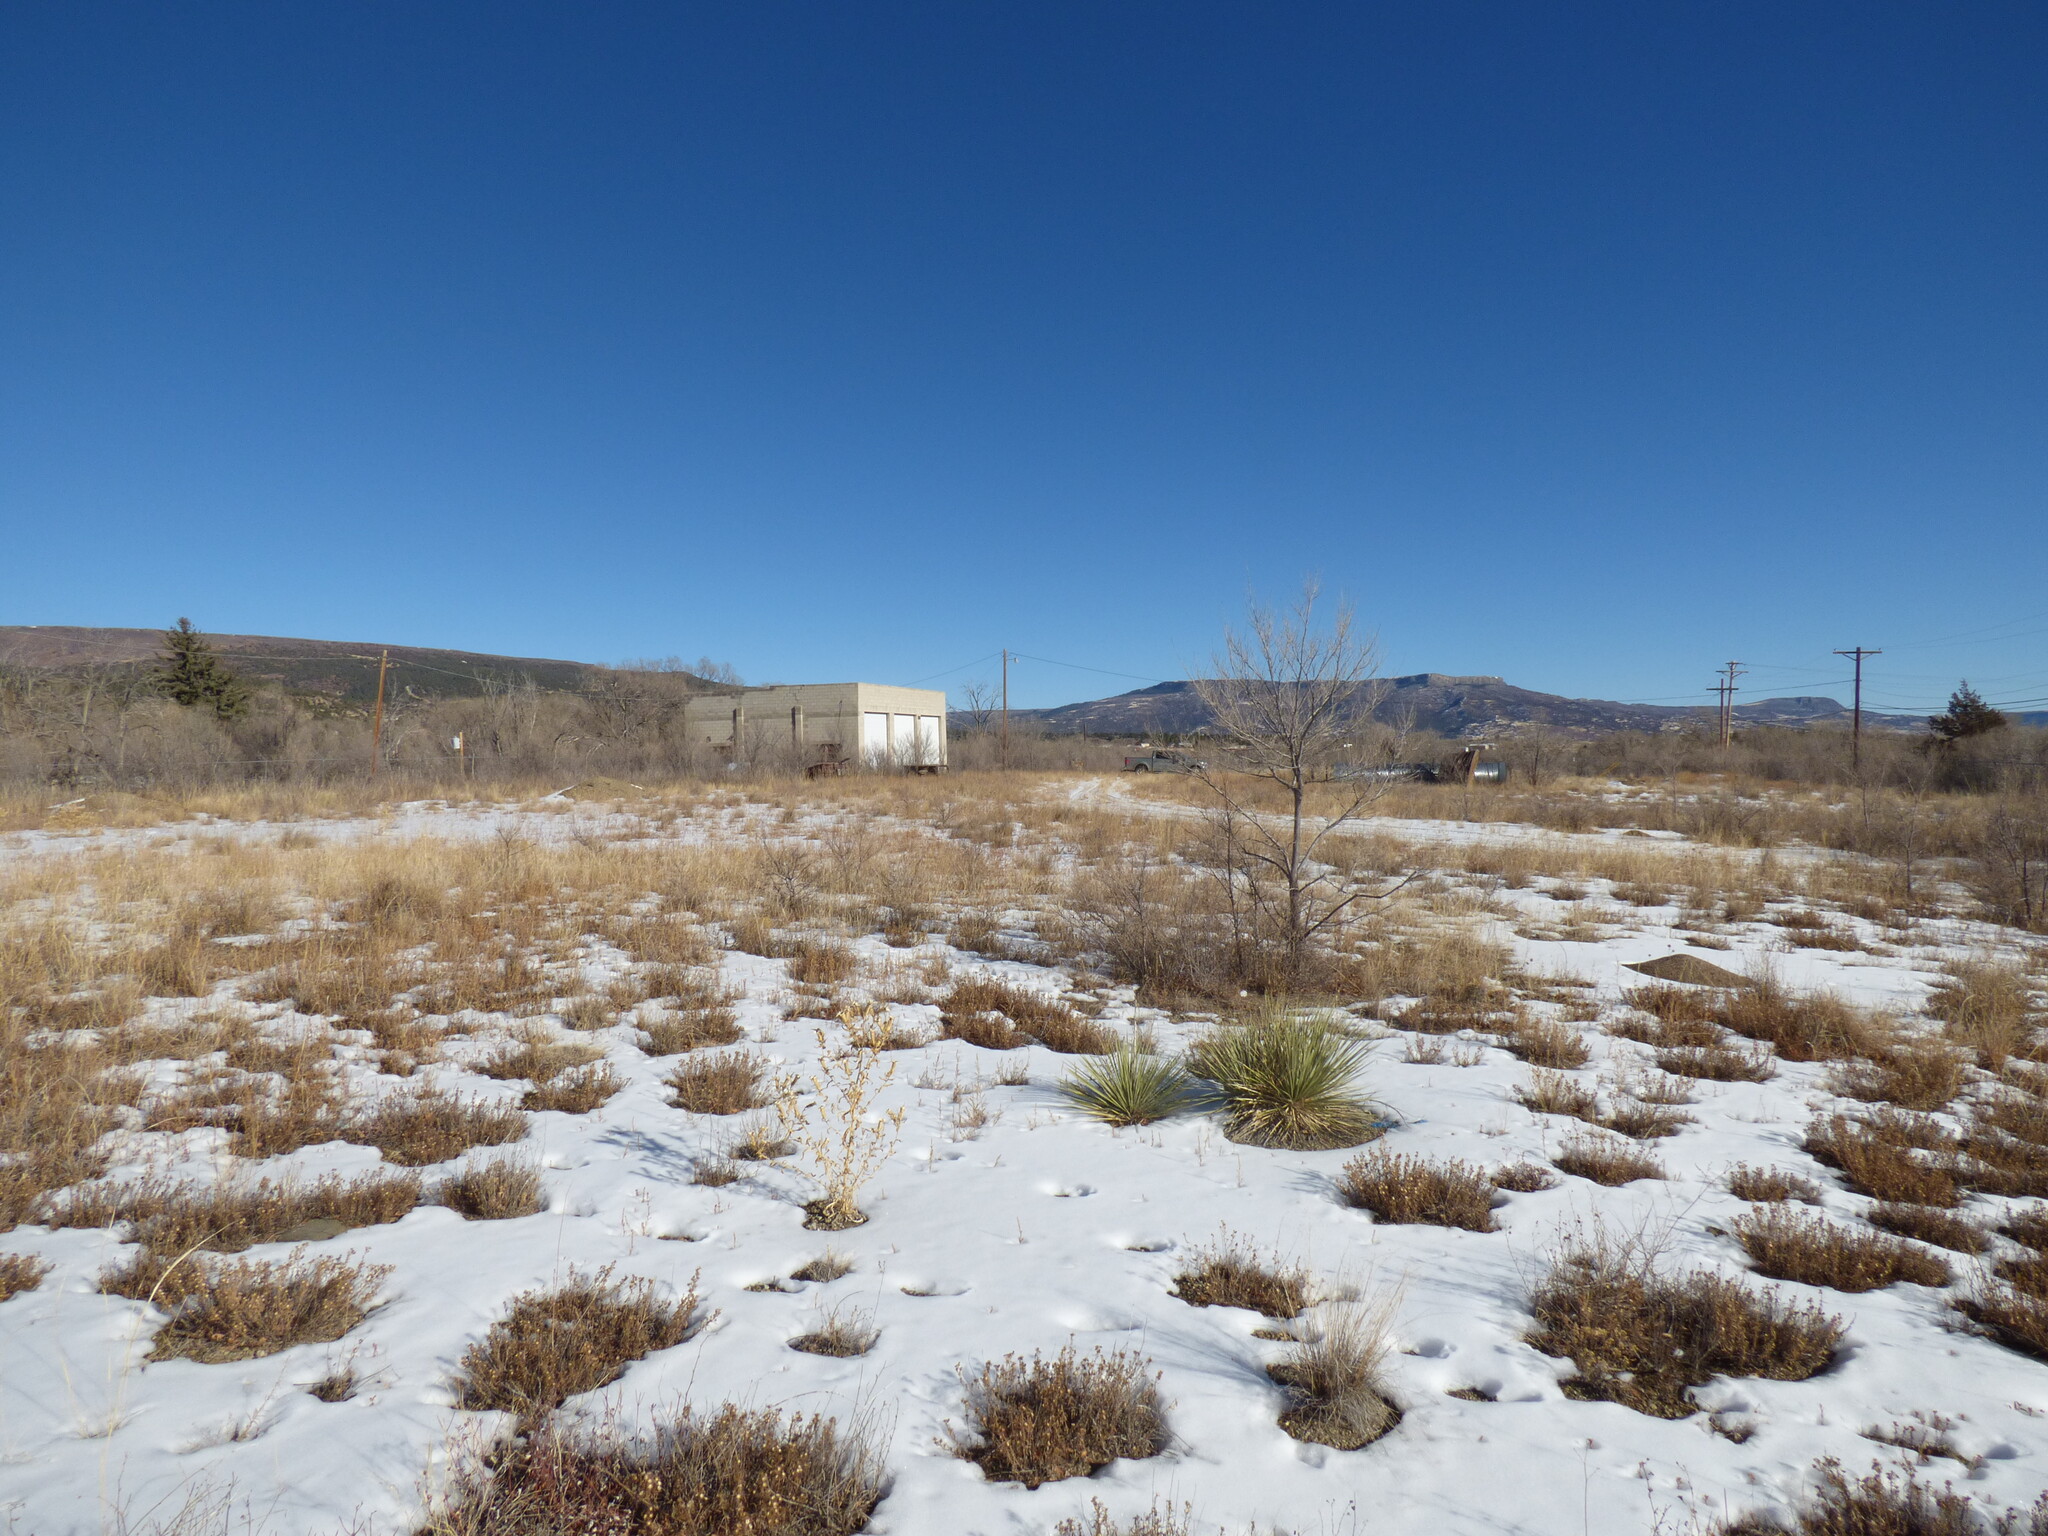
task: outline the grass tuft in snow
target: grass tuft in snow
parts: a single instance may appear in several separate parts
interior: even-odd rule
[[[534,1215],[544,1209],[542,1180],[537,1165],[514,1157],[500,1157],[467,1167],[442,1181],[435,1192],[440,1203],[468,1220],[492,1220],[513,1219]]]
[[[1350,1206],[1368,1210],[1381,1222],[1428,1224],[1485,1233],[1498,1230],[1491,1210],[1498,1189],[1487,1173],[1477,1166],[1453,1159],[1436,1165],[1419,1157],[1394,1155],[1378,1148],[1348,1160],[1336,1183],[1339,1195]]]
[[[1128,1046],[1080,1063],[1057,1084],[1058,1091],[1085,1114],[1112,1126],[1142,1125],[1168,1118],[1189,1100],[1191,1086],[1185,1070],[1170,1058],[1147,1054]]]
[[[1192,1250],[1188,1266],[1175,1275],[1173,1294],[1179,1299],[1197,1307],[1218,1306],[1247,1309],[1278,1320],[1296,1317],[1309,1302],[1311,1280],[1307,1270],[1263,1253],[1256,1245],[1225,1228],[1213,1245]]]
[[[1388,1399],[1383,1370],[1389,1350],[1390,1301],[1375,1305],[1329,1304],[1318,1310],[1286,1358],[1268,1368],[1270,1377],[1288,1391],[1289,1403],[1280,1416],[1279,1426],[1295,1439],[1354,1451],[1386,1434],[1401,1420],[1400,1410]]]
[[[1114,1460],[1151,1458],[1165,1448],[1167,1437],[1161,1401],[1146,1361],[1123,1351],[1080,1357],[1071,1345],[1049,1360],[1038,1354],[1027,1360],[1015,1355],[962,1372],[969,1439],[955,1441],[958,1455],[977,1463],[990,1481],[1017,1481],[1032,1489],[1048,1482],[1091,1475]]]

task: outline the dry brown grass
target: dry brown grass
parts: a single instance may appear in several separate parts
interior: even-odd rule
[[[388,1161],[407,1166],[422,1166],[448,1161],[476,1147],[503,1145],[524,1138],[529,1125],[523,1112],[495,1102],[430,1091],[387,1096],[348,1117],[346,1139],[377,1148]]]
[[[1689,1391],[1721,1375],[1804,1381],[1829,1367],[1844,1333],[1844,1323],[1810,1306],[1785,1303],[1776,1292],[1756,1292],[1736,1281],[1704,1271],[1675,1277],[1660,1272],[1653,1254],[1636,1245],[1597,1238],[1563,1250],[1530,1300],[1537,1325],[1529,1340],[1540,1351],[1573,1361],[1577,1373],[1562,1384],[1568,1397],[1609,1401],[1659,1418],[1682,1418],[1698,1410]]]
[[[1822,1197],[1821,1188],[1809,1179],[1777,1169],[1738,1164],[1726,1176],[1727,1189],[1738,1198],[1758,1203],[1787,1202],[1818,1204]]]
[[[686,1059],[666,1080],[673,1093],[672,1103],[691,1114],[731,1115],[762,1107],[761,1082],[766,1063],[749,1051]]]
[[[1850,1117],[1841,1115],[1818,1118],[1810,1125],[1803,1145],[1819,1161],[1842,1172],[1854,1191],[1884,1202],[1953,1207],[1962,1197],[1957,1181],[1949,1172],[1914,1157],[1915,1149],[1946,1150],[1952,1141],[1936,1121],[1918,1119],[1900,1111],[1880,1111]]]
[[[2003,1068],[2010,1057],[2027,1055],[2034,1047],[2039,1019],[2033,1003],[2029,978],[2020,964],[1988,957],[1952,960],[1943,965],[1945,975],[1927,1002],[1928,1012],[1942,1021],[1951,1040],[1974,1054],[1980,1065],[1995,1072]]]
[[[554,1043],[542,1032],[535,1032],[472,1067],[479,1074],[497,1080],[525,1079],[537,1084],[544,1083],[565,1072],[588,1065],[602,1058],[602,1051],[583,1042]]]
[[[1927,1206],[1879,1203],[1866,1214],[1872,1225],[1888,1233],[1966,1254],[1981,1254],[1989,1244],[1982,1226],[1951,1213]]]
[[[1556,1187],[1560,1181],[1551,1169],[1532,1161],[1523,1161],[1496,1169],[1488,1176],[1498,1189],[1514,1193],[1535,1193]]]
[[[2041,1252],[2048,1252],[2048,1206],[2037,1205],[2017,1211],[1998,1227],[2001,1233],[2017,1242]]]
[[[1521,1016],[1499,1034],[1499,1043],[1516,1056],[1535,1067],[1550,1069],[1572,1069],[1582,1067],[1591,1059],[1591,1051],[1579,1031],[1565,1024],[1543,1017]]]
[[[1115,1048],[1115,1035],[1059,1002],[1031,989],[983,976],[958,979],[940,1005],[945,1036],[992,1049],[1011,1049],[1034,1041],[1064,1054],[1107,1054]]]
[[[1638,1180],[1667,1178],[1666,1171],[1658,1160],[1625,1142],[1605,1137],[1578,1136],[1568,1140],[1551,1159],[1559,1171],[1610,1187],[1618,1187]]]
[[[514,1219],[537,1214],[544,1209],[540,1172],[536,1165],[516,1158],[502,1157],[472,1165],[442,1180],[435,1191],[437,1201],[468,1220]]]
[[[702,928],[674,917],[650,916],[623,920],[610,925],[606,935],[613,944],[637,960],[662,965],[692,967],[714,966],[718,959],[718,947]]]
[[[262,1180],[252,1185],[233,1183],[198,1186],[160,1178],[129,1183],[83,1185],[51,1204],[45,1216],[54,1226],[91,1227],[126,1224],[133,1239],[164,1263],[195,1248],[234,1254],[257,1244],[293,1239],[294,1229],[313,1221],[344,1230],[396,1221],[416,1207],[422,1195],[418,1174],[373,1173],[350,1178],[333,1174],[308,1182]]]
[[[1219,1306],[1252,1310],[1274,1319],[1293,1319],[1309,1304],[1311,1281],[1306,1269],[1262,1252],[1256,1245],[1226,1230],[1213,1244],[1191,1250],[1188,1265],[1175,1275],[1172,1295],[1196,1307]]]
[[[643,1442],[607,1426],[581,1434],[556,1420],[462,1471],[449,1493],[431,1513],[419,1536],[588,1536],[629,1532],[647,1536],[851,1536],[865,1527],[883,1492],[881,1464],[860,1435],[841,1432],[835,1420],[726,1406],[703,1417],[686,1408]]]
[[[1618,1093],[1605,1108],[1596,1087],[1558,1072],[1533,1069],[1528,1083],[1515,1089],[1516,1100],[1534,1112],[1562,1115],[1639,1140],[1672,1136],[1693,1119],[1664,1102],[1649,1103]]]
[[[1782,1059],[1795,1062],[1834,1060],[1870,1055],[1883,1045],[1882,1032],[1865,1016],[1837,998],[1825,995],[1802,997],[1792,994],[1768,975],[1752,987],[1719,994],[1715,1022],[1743,1037],[1771,1044]]]
[[[792,946],[788,957],[791,980],[809,986],[835,986],[852,980],[859,973],[860,963],[857,953],[849,946],[826,940],[803,940]]]
[[[2031,1513],[2011,1509],[1994,1522],[1980,1516],[1972,1500],[1947,1486],[1937,1489],[1920,1482],[1911,1470],[1876,1467],[1862,1478],[1852,1478],[1831,1457],[1817,1464],[1817,1485],[1795,1513],[1790,1527],[1773,1517],[1756,1514],[1716,1527],[1713,1536],[1978,1536],[1995,1531],[1998,1536],[2044,1536],[2048,1531],[2048,1497],[2034,1506]]]
[[[839,1358],[859,1357],[867,1354],[879,1339],[880,1330],[873,1325],[870,1314],[859,1311],[843,1311],[835,1309],[822,1317],[816,1327],[791,1339],[788,1347],[801,1352]]]
[[[51,1267],[49,1263],[34,1255],[24,1254],[0,1254],[0,1304],[17,1295],[37,1288]]]
[[[135,1260],[102,1276],[103,1292],[148,1301],[170,1315],[153,1340],[150,1359],[186,1358],[208,1364],[263,1357],[297,1345],[337,1340],[363,1320],[389,1267],[368,1265],[346,1256],[294,1257],[272,1262],[252,1260],[214,1261],[204,1266],[192,1255],[164,1256],[145,1250]]]
[[[1892,1104],[1910,1111],[1925,1112],[1945,1109],[1963,1088],[1965,1067],[1961,1055],[1935,1041],[1903,1041],[1875,1056],[1834,1064],[1827,1075],[1830,1091],[1866,1102]]]
[[[1304,1336],[1291,1347],[1286,1357],[1268,1367],[1268,1375],[1288,1393],[1288,1403],[1279,1417],[1279,1426],[1293,1438],[1342,1450],[1356,1450],[1388,1433],[1402,1418],[1390,1397],[1384,1377],[1390,1308],[1386,1305],[1332,1304],[1321,1308],[1305,1326]]]
[[[1835,1224],[1817,1213],[1795,1211],[1783,1206],[1770,1206],[1738,1217],[1731,1230],[1759,1274],[1853,1293],[1867,1291],[1902,1282],[1934,1287],[1948,1285],[1953,1277],[1946,1263],[1936,1255],[1897,1238],[1861,1232]]]
[[[1014,1355],[959,1373],[965,1389],[966,1440],[956,1440],[957,1454],[978,1464],[989,1481],[1014,1481],[1034,1489],[1048,1482],[1091,1475],[1114,1460],[1149,1458],[1165,1449],[1168,1435],[1156,1386],[1142,1359],[1130,1353],[1098,1351],[1084,1359],[1070,1346],[1049,1360],[1038,1354],[1027,1360]]]
[[[1436,1165],[1422,1158],[1377,1150],[1357,1155],[1347,1162],[1337,1180],[1337,1191],[1346,1204],[1370,1211],[1379,1222],[1428,1224],[1486,1233],[1498,1230],[1491,1211],[1498,1188],[1482,1168],[1453,1159]]]
[[[521,1108],[527,1111],[552,1111],[576,1114],[589,1113],[601,1107],[626,1086],[626,1081],[609,1062],[594,1065],[560,1074],[527,1090],[521,1098]]]
[[[2007,1284],[1992,1281],[1981,1284],[1974,1293],[1954,1300],[1950,1305],[1979,1333],[2008,1348],[2042,1361],[2048,1361],[2048,1299]]]
[[[1747,1049],[1729,1044],[1658,1048],[1655,1057],[1657,1066],[1665,1072],[1690,1079],[1726,1082],[1764,1082],[1775,1076],[1775,1060],[1769,1048]]]
[[[711,1319],[701,1313],[695,1277],[686,1291],[673,1299],[661,1297],[650,1279],[615,1280],[608,1268],[590,1276],[571,1272],[559,1285],[534,1289],[514,1298],[507,1311],[461,1358],[454,1384],[460,1408],[511,1412],[528,1421],[537,1420],[571,1397],[615,1382],[631,1362],[689,1340]]]

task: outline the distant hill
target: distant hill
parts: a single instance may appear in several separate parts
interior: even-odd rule
[[[1373,713],[1377,720],[1444,737],[1491,739],[1543,728],[1583,738],[1619,731],[1679,731],[1712,714],[1712,706],[1651,705],[1571,698],[1512,686],[1499,677],[1422,673],[1381,680],[1383,695]],[[1101,699],[1047,709],[1012,711],[1012,716],[1041,723],[1049,731],[1123,736],[1199,732],[1211,725],[1210,715],[1190,681],[1175,681]],[[1831,697],[1772,698],[1736,706],[1735,714],[1742,724],[1796,726],[1849,722],[1849,708]],[[1924,729],[1925,717],[1864,712],[1866,728]]]
[[[293,694],[347,704],[366,703],[375,697],[381,643],[328,641],[282,637],[208,634],[206,638],[236,672],[252,680],[276,682]],[[490,686],[530,682],[545,689],[579,691],[603,668],[581,662],[390,645],[386,689],[390,696],[438,697],[475,696]],[[0,666],[65,671],[92,666],[146,668],[162,651],[161,630],[56,626],[0,626]]]

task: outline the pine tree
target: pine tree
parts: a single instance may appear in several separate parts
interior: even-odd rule
[[[1991,706],[1964,680],[1952,694],[1945,712],[1929,718],[1929,730],[1938,745],[1951,746],[1961,740],[2005,727],[2009,720],[2004,713]]]
[[[223,664],[218,655],[187,618],[180,617],[175,628],[164,633],[164,650],[152,675],[158,691],[184,707],[207,706],[220,720],[234,719],[247,709],[251,688]]]

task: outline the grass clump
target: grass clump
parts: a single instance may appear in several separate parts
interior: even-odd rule
[[[1488,1177],[1497,1189],[1510,1192],[1526,1194],[1539,1192],[1556,1187],[1559,1181],[1551,1169],[1533,1161],[1526,1160],[1494,1170]]]
[[[1308,1305],[1311,1281],[1306,1270],[1261,1252],[1257,1246],[1225,1229],[1212,1245],[1191,1251],[1189,1265],[1174,1276],[1173,1296],[1197,1307],[1218,1306],[1252,1310],[1274,1319],[1293,1319]]]
[[[1944,1260],[1895,1237],[1863,1233],[1834,1224],[1821,1215],[1775,1206],[1746,1213],[1732,1224],[1732,1231],[1759,1274],[1854,1293],[1878,1289],[1901,1281],[1928,1286],[1945,1286],[1953,1278]]]
[[[2030,1511],[2009,1510],[1992,1521],[1980,1516],[1971,1500],[1947,1487],[1936,1489],[1919,1481],[1912,1471],[1876,1466],[1865,1477],[1851,1478],[1833,1457],[1818,1462],[1816,1486],[1787,1525],[1771,1515],[1752,1514],[1716,1528],[1715,1536],[1986,1536],[2044,1536],[2048,1531],[2048,1496],[2035,1504]]]
[[[447,1161],[473,1148],[500,1145],[519,1140],[527,1134],[527,1117],[519,1110],[488,1101],[468,1099],[430,1091],[387,1097],[348,1121],[348,1140],[377,1148],[390,1162],[408,1166],[421,1166]]]
[[[1837,1060],[1870,1055],[1876,1043],[1873,1028],[1865,1017],[1839,999],[1829,996],[1796,997],[1772,978],[1764,977],[1751,987],[1725,992],[1719,998],[1714,1020],[1740,1036],[1772,1045],[1782,1059],[1794,1062]]]
[[[1391,1223],[1430,1224],[1488,1234],[1498,1229],[1491,1211],[1498,1187],[1483,1169],[1454,1159],[1435,1165],[1419,1157],[1396,1155],[1380,1149],[1354,1157],[1346,1164],[1337,1181],[1338,1194],[1350,1206],[1370,1211],[1378,1220]]]
[[[188,1358],[203,1363],[231,1362],[270,1355],[297,1345],[337,1340],[363,1321],[389,1266],[371,1266],[345,1256],[303,1257],[271,1262],[244,1259],[201,1266],[191,1254],[167,1258],[145,1249],[131,1264],[102,1276],[101,1291],[150,1302],[170,1315],[152,1343],[150,1359]]]
[[[1981,1254],[1989,1243],[1983,1229],[1975,1223],[1946,1211],[1926,1206],[1879,1203],[1866,1214],[1873,1226],[1890,1233],[1966,1254]]]
[[[1990,958],[1953,959],[1943,966],[1945,975],[1927,1002],[1927,1011],[1943,1022],[1950,1040],[1974,1053],[1980,1065],[1991,1071],[2001,1070],[2010,1056],[2029,1054],[2037,1022],[2028,977],[2022,965]]]
[[[1530,1300],[1537,1324],[1528,1341],[1541,1352],[1573,1361],[1576,1373],[1562,1384],[1567,1397],[1613,1402],[1657,1418],[1683,1418],[1698,1410],[1689,1391],[1721,1375],[1804,1381],[1829,1367],[1845,1331],[1842,1321],[1810,1306],[1784,1303],[1775,1292],[1756,1292],[1734,1280],[1708,1272],[1667,1276],[1644,1246],[1597,1237],[1564,1249]]]
[[[1220,1028],[1196,1042],[1188,1055],[1189,1070],[1214,1083],[1224,1102],[1226,1136],[1240,1143],[1293,1150],[1325,1150],[1359,1145],[1384,1134],[1378,1106],[1356,1090],[1370,1045],[1339,1033],[1316,1019],[1284,1017]]]
[[[835,1420],[726,1406],[702,1416],[685,1407],[644,1440],[628,1440],[607,1426],[584,1434],[554,1420],[462,1471],[420,1536],[536,1536],[543,1532],[582,1536],[630,1532],[640,1536],[851,1536],[865,1527],[883,1490],[880,1462],[859,1436],[842,1433]]]
[[[1820,1187],[1808,1179],[1776,1169],[1737,1164],[1726,1176],[1726,1186],[1737,1198],[1753,1202],[1767,1203],[1787,1201],[1817,1205],[1823,1196]]]
[[[1388,1350],[1388,1308],[1352,1305],[1321,1308],[1286,1358],[1268,1368],[1268,1375],[1288,1392],[1288,1404],[1279,1417],[1279,1425],[1294,1439],[1353,1451],[1383,1436],[1399,1422],[1402,1414],[1387,1396],[1383,1368]]]
[[[1585,1066],[1591,1057],[1591,1051],[1579,1031],[1563,1023],[1545,1018],[1523,1016],[1518,1018],[1498,1035],[1500,1045],[1532,1066],[1550,1069],[1573,1069]]]
[[[1819,1161],[1842,1172],[1853,1190],[1882,1202],[1954,1207],[1962,1196],[1955,1176],[1945,1169],[1922,1162],[1912,1155],[1915,1150],[1947,1150],[1952,1142],[1938,1123],[1895,1112],[1818,1118],[1808,1128],[1803,1147]]]
[[[1567,1141],[1551,1160],[1560,1171],[1609,1187],[1618,1187],[1638,1180],[1667,1178],[1666,1171],[1658,1160],[1625,1143],[1605,1137],[1580,1136]]]
[[[674,1106],[695,1114],[732,1115],[763,1106],[760,1088],[765,1065],[761,1059],[752,1053],[740,1052],[686,1060],[667,1078]]]
[[[0,1302],[4,1302],[19,1294],[36,1289],[52,1266],[35,1255],[17,1254],[0,1255]]]
[[[438,1202],[468,1220],[514,1219],[537,1214],[544,1210],[543,1189],[538,1166],[516,1158],[500,1158],[467,1167],[443,1180],[435,1190]]]
[[[79,1188],[47,1213],[53,1226],[90,1227],[124,1223],[143,1247],[168,1259],[194,1249],[234,1254],[260,1243],[295,1240],[295,1230],[313,1222],[331,1225],[336,1231],[397,1221],[420,1203],[421,1177],[409,1172],[367,1174],[352,1178],[332,1174],[313,1181],[198,1186],[165,1180]]]
[[[608,1063],[601,1063],[560,1074],[527,1090],[521,1100],[521,1107],[528,1111],[554,1111],[575,1114],[589,1113],[601,1107],[626,1086],[625,1079]]]
[[[943,1034],[947,1037],[991,1049],[1012,1049],[1035,1041],[1062,1054],[1107,1055],[1117,1050],[1116,1036],[1063,1004],[1031,989],[983,976],[972,976],[956,982],[940,1004]]]
[[[514,1298],[508,1310],[462,1357],[455,1382],[458,1405],[466,1409],[506,1411],[533,1422],[570,1398],[616,1381],[627,1365],[651,1353],[686,1342],[710,1320],[700,1313],[695,1277],[685,1293],[672,1300],[660,1297],[649,1279],[614,1280],[609,1268],[589,1277],[572,1272],[560,1286],[536,1289]]]
[[[1109,1054],[1082,1061],[1057,1084],[1058,1091],[1086,1115],[1115,1127],[1148,1124],[1171,1116],[1187,1103],[1192,1088],[1184,1068],[1169,1058],[1124,1046]]]
[[[1166,1448],[1167,1432],[1155,1381],[1137,1356],[1120,1351],[1081,1358],[1071,1345],[1049,1360],[1035,1353],[1029,1360],[1013,1355],[962,1373],[969,1440],[956,1441],[957,1454],[978,1464],[989,1481],[1013,1481],[1034,1489],[1048,1482],[1090,1475],[1115,1460],[1149,1458]]]
[[[1938,1043],[1924,1040],[1901,1043],[1870,1058],[1860,1058],[1834,1065],[1828,1075],[1828,1087],[1833,1093],[1871,1103],[1888,1103],[1909,1111],[1923,1112],[1941,1110],[1954,1100],[1964,1083],[1964,1059],[1959,1053]]]
[[[1747,1049],[1727,1043],[1717,1043],[1712,1045],[1678,1046],[1657,1049],[1655,1057],[1657,1066],[1665,1072],[1689,1079],[1725,1082],[1764,1082],[1775,1074],[1775,1058],[1768,1049]]]
[[[1993,1281],[1982,1284],[1973,1294],[1952,1300],[1951,1307],[1971,1325],[1972,1330],[2010,1349],[2043,1361],[2048,1361],[2048,1299],[2011,1284]]]
[[[870,1313],[834,1310],[825,1314],[816,1328],[790,1339],[789,1347],[800,1352],[838,1358],[858,1357],[867,1354],[879,1339],[880,1330],[873,1325]]]

